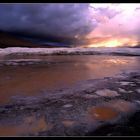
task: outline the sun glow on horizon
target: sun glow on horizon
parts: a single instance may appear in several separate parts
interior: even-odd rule
[[[133,47],[137,45],[138,45],[138,43],[136,39],[130,38],[120,38],[116,39],[112,39],[106,40],[95,42],[92,43],[92,39],[91,42],[86,46],[90,48],[95,47],[115,47],[113,48],[118,47],[123,47],[128,46]]]

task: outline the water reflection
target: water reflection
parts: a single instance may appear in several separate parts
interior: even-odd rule
[[[123,70],[132,69],[139,69],[140,58],[138,57],[113,56],[100,56],[86,55],[82,56],[78,55],[71,56],[67,55],[68,56],[25,56],[27,57],[20,56],[14,57],[15,56],[10,57],[1,59],[3,61],[11,59],[18,59],[16,60],[22,59],[26,59],[26,61],[29,61],[29,59],[40,59],[43,61],[54,62],[59,62],[57,63],[55,64],[43,64],[20,66],[4,66],[0,67],[0,92],[1,90],[0,99],[0,103],[4,103],[8,100],[10,96],[17,95],[32,95],[40,93],[45,90],[48,89],[61,88],[59,87],[69,86],[77,82],[82,80],[93,79],[102,78],[106,76],[112,76],[115,74],[119,73]]]
[[[132,103],[131,102],[120,99],[118,100],[110,100],[112,101],[102,103],[96,106],[90,107],[88,110],[89,118],[94,120],[94,119],[103,121],[107,121],[117,118],[121,115],[121,116],[125,114],[128,114],[126,115],[133,113],[131,112],[135,112],[136,108],[136,106]]]
[[[119,112],[110,107],[100,106],[99,107],[91,108],[89,111],[89,113],[93,119],[97,119],[105,121],[105,120],[109,120],[113,119],[120,114],[119,113]]]
[[[107,59],[109,60],[104,60],[104,62],[117,64],[128,64],[130,62],[128,60],[124,60],[116,59]],[[134,59],[134,61],[135,61],[135,60]]]
[[[46,131],[52,128],[52,125],[51,124],[47,124],[43,115],[42,117],[38,119],[34,116],[30,116],[28,117],[27,117],[24,119],[22,124],[18,125],[10,125],[6,124],[4,125],[0,125],[0,136],[12,136],[21,135],[36,134],[37,132]]]

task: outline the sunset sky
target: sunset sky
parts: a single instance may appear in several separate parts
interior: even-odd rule
[[[63,40],[66,42],[70,42],[78,45],[82,47],[115,47],[132,46],[136,46],[140,44],[139,40],[140,32],[140,3],[135,4],[131,3],[123,4],[115,3],[111,4],[107,3],[97,4],[92,3],[78,4],[56,3],[26,4],[4,4],[0,3],[0,30],[14,32],[25,35],[30,36],[36,36],[45,40],[51,39],[58,40]]]

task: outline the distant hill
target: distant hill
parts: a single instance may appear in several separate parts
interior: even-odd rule
[[[23,39],[19,37],[15,36],[12,34],[6,32],[0,31],[0,48],[15,47],[23,47],[36,48],[40,47],[44,48],[48,47],[49,48],[55,47],[56,46],[46,45],[38,44],[34,42],[28,41],[30,40]]]

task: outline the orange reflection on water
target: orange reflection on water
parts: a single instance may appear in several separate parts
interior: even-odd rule
[[[109,60],[104,60],[104,62],[116,64],[124,64],[124,65],[129,63],[129,60],[117,59],[107,59]]]
[[[95,120],[95,119],[99,120],[106,121],[110,120],[115,119],[121,115],[131,113],[136,110],[136,106],[132,103],[131,102],[120,99],[119,100],[115,99],[117,100],[112,100],[108,102],[105,102],[101,104],[94,107],[92,107],[88,109],[88,113],[91,119]]]
[[[102,78],[108,76],[112,76],[115,74],[120,73],[121,70],[126,70],[132,68],[138,67],[139,60],[140,59],[135,57],[107,56],[103,56],[87,55],[85,56],[76,55],[72,56],[46,56],[44,59],[51,61],[63,62],[64,63],[50,64],[43,64],[19,66],[4,66],[0,67],[0,92],[1,90],[0,99],[0,103],[3,103],[9,100],[10,97],[16,95],[23,95],[27,96],[30,95],[41,94],[48,89],[52,89],[59,88],[66,86],[70,86],[75,83],[84,80]],[[29,56],[27,58],[31,59],[33,57]]]
[[[52,128],[52,125],[48,124],[45,122],[45,118],[43,117],[42,117],[38,119],[34,116],[32,116],[25,118],[26,119],[22,122],[24,123],[20,125],[1,125],[0,128],[0,136],[10,136],[25,135],[30,133],[34,134],[38,132],[44,131]]]
[[[98,106],[100,107],[95,107],[90,109],[89,112],[89,113],[91,116],[92,118],[93,116],[93,120],[95,118],[101,120],[105,120],[103,121],[113,119],[118,116],[119,112],[113,109],[113,108],[102,106]]]

